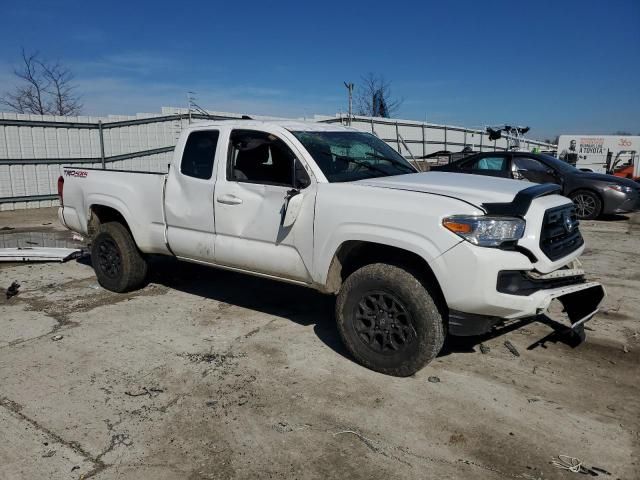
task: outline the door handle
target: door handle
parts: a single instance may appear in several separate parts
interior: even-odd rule
[[[238,205],[243,203],[242,199],[231,194],[226,194],[217,197],[217,202],[220,203],[230,205]]]

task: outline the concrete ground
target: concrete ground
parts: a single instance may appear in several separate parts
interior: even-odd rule
[[[302,288],[171,261],[156,262],[149,286],[130,294],[115,294],[100,288],[86,259],[60,264],[0,264],[0,287],[6,288],[15,280],[21,284],[18,296],[0,299],[0,479],[94,478],[99,479],[315,478],[562,479],[576,476],[549,463],[557,455],[570,455],[611,473],[602,478],[640,479],[640,407],[639,394],[640,326],[637,318],[640,295],[640,226],[622,217],[581,225],[588,244],[583,260],[590,277],[604,282],[609,294],[604,310],[590,322],[587,341],[577,347],[553,329],[558,324],[534,322],[492,337],[451,341],[438,359],[413,377],[401,379],[374,373],[352,362],[341,345],[332,316],[333,299]],[[0,213],[0,233],[5,239],[35,230],[63,240],[69,238],[56,223],[54,209]],[[520,353],[515,357],[503,344],[508,339]],[[490,348],[482,354],[478,343]]]

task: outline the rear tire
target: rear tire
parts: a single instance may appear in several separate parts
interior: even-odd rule
[[[362,267],[347,278],[338,295],[336,305],[336,317],[339,332],[346,347],[357,362],[370,369],[393,376],[405,377],[416,373],[437,356],[443,345],[445,334],[443,319],[432,297],[419,279],[408,271],[395,265],[377,263]]]
[[[588,190],[579,190],[571,194],[571,199],[574,203],[576,207],[576,213],[579,219],[590,220],[598,218],[602,211],[602,202],[599,196],[595,193]]]
[[[91,256],[92,264],[98,280],[99,284],[108,290],[120,293],[129,291],[139,288],[144,283],[148,269],[148,265],[142,254],[138,249],[128,229],[119,222],[109,222],[100,226],[99,230],[92,243]]]

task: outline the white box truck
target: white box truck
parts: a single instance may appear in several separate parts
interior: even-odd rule
[[[640,136],[600,135],[560,135],[558,145],[558,158],[574,165],[580,169],[601,173],[609,173],[629,178],[637,179],[639,175],[638,170],[638,155],[640,151]]]

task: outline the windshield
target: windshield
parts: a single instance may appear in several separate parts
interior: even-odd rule
[[[544,154],[537,154],[540,156],[552,167],[564,173],[579,173],[580,170],[568,163],[550,155]]]
[[[404,158],[387,144],[373,135],[363,132],[339,131],[329,132],[303,131],[293,131],[293,133],[311,155],[326,177],[329,182],[344,182],[379,177],[415,173],[416,169]]]

